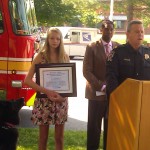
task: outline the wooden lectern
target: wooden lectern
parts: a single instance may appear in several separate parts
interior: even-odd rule
[[[127,79],[115,90],[112,93],[110,97],[109,110],[108,126],[107,145],[107,150],[150,150],[150,81],[142,81],[130,79]]]

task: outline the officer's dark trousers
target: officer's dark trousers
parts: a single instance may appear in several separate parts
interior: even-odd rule
[[[97,150],[99,147],[100,140],[101,128],[102,119],[105,115],[106,109],[106,101],[89,100],[88,103],[88,115],[87,132],[87,150]],[[104,143],[106,143],[105,141]]]

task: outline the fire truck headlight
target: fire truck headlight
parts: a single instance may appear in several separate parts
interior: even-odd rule
[[[12,83],[12,87],[21,88],[22,86],[22,80],[13,80]]]

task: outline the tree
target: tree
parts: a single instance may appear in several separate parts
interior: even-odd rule
[[[61,0],[34,0],[35,5],[35,9],[38,22],[38,26],[39,25],[51,26],[64,25],[64,23],[68,23],[71,22],[73,17],[76,13],[75,8],[74,10],[73,5],[69,4],[67,5],[63,4]]]
[[[150,20],[150,1],[148,0],[124,0],[118,1],[114,0],[114,12],[125,14],[127,15],[127,21],[128,21],[132,20],[136,18],[137,19],[141,19],[146,27],[149,24]],[[101,1],[101,10],[102,8],[104,12],[107,11],[109,11],[110,8],[109,7],[110,3],[106,3],[106,1],[99,0]]]
[[[144,0],[125,0],[121,1],[119,4],[119,2],[115,2],[115,3],[114,7],[115,5],[114,11],[117,12],[115,11],[120,12],[125,12],[123,13],[127,14],[127,20],[129,21],[135,18],[142,19],[146,27],[149,23],[147,22],[150,22],[150,1]],[[123,7],[120,7],[120,3],[121,5]]]
[[[137,5],[138,6],[134,9],[135,15],[135,16],[142,19],[144,23],[145,27],[146,26],[150,24],[150,1],[145,0],[141,0]]]
[[[74,10],[75,9],[77,13],[75,17],[74,15],[74,19],[78,21],[78,25],[79,23],[80,22],[82,26],[91,27],[97,27],[97,25],[100,21],[99,14],[95,11],[100,7],[100,3],[99,0],[63,0],[63,3],[69,5],[69,4],[74,6]],[[72,26],[76,25],[74,23],[76,22],[72,22]]]
[[[99,27],[98,26],[99,22],[101,21],[100,16],[98,10],[102,9],[104,11],[109,12],[110,8],[110,1],[94,0],[33,0],[35,1],[35,5],[38,23],[39,25],[52,26],[61,26],[65,24],[67,25],[74,26]],[[148,0],[128,0],[116,1],[114,0],[114,12],[118,12],[126,14],[127,16],[128,21],[132,20],[133,18],[137,18],[142,19],[144,23],[147,27],[150,21],[150,1]],[[109,16],[108,14],[103,14],[101,15],[105,15]]]
[[[127,12],[127,17],[128,21],[129,21],[133,20],[134,16],[134,4],[132,0],[127,0],[127,10],[126,8]]]

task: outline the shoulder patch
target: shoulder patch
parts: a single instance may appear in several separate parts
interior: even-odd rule
[[[113,55],[114,57],[115,51],[113,49],[108,56],[107,59],[107,61],[112,61]]]

